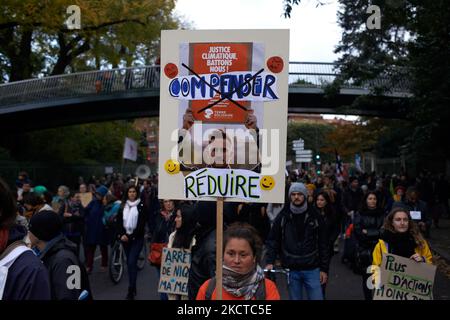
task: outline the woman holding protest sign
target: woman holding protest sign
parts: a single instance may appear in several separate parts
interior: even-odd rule
[[[196,225],[195,211],[193,205],[184,204],[176,211],[175,224],[175,231],[171,233],[169,237],[168,248],[176,248],[185,249],[190,251],[195,244],[194,230]],[[173,294],[168,294],[168,300],[188,300],[188,296]]]
[[[390,253],[407,258],[412,259],[419,263],[425,263],[432,264],[432,255],[428,244],[419,231],[418,227],[404,208],[394,208],[388,215],[385,220],[383,227],[384,231],[373,252],[373,265],[381,265],[383,253]]]
[[[117,220],[118,238],[122,241],[126,256],[129,280],[129,284],[128,293],[126,297],[127,300],[134,300],[136,293],[136,284],[138,268],[137,264],[140,253],[144,244],[144,239],[146,219],[146,214],[143,203],[140,201],[139,192],[136,187],[133,185],[127,188],[124,199],[117,215]]]
[[[265,278],[263,269],[259,266],[262,250],[262,243],[256,230],[251,225],[240,223],[234,223],[227,228],[224,234],[223,245],[223,275],[222,296],[223,300],[280,300],[280,296],[275,283],[270,280]],[[201,286],[197,295],[197,300],[216,300],[215,277],[208,280]]]
[[[155,268],[158,278],[158,282],[159,282],[161,263],[161,259],[163,247],[167,246],[170,234],[174,231],[175,227],[175,219],[176,215],[175,206],[175,202],[170,199],[164,199],[162,203],[162,209],[156,219],[156,226],[152,238],[152,242],[150,246],[149,261]],[[160,293],[160,300],[167,300],[168,298],[166,293]]]

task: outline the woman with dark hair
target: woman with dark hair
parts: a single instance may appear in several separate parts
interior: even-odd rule
[[[195,241],[194,232],[196,224],[196,219],[194,207],[191,205],[183,204],[180,208],[176,210],[175,225],[175,231],[171,233],[169,237],[168,248],[180,248],[184,249],[189,250],[195,245]],[[179,295],[173,294],[168,294],[168,300],[188,300],[188,296]]]
[[[334,255],[334,244],[340,232],[339,225],[335,210],[330,198],[328,191],[320,191],[315,197],[314,201],[314,205],[319,214],[322,218],[324,223],[324,227],[326,231],[328,238],[327,240],[330,258]],[[325,298],[326,283],[322,283],[322,287],[323,294]]]
[[[432,255],[427,242],[423,237],[416,223],[411,218],[406,209],[397,207],[397,208],[392,209],[386,218],[383,227],[384,231],[374,250],[372,255],[373,259],[373,265],[381,266],[382,256],[383,253],[390,253],[414,260],[419,263],[425,263],[432,264]]]
[[[227,228],[224,234],[223,245],[223,272],[222,295],[222,300],[280,300],[280,296],[275,283],[270,280],[265,278],[263,269],[259,265],[262,253],[262,242],[255,228],[245,223],[234,223]],[[216,300],[215,276],[205,282],[200,288],[197,295],[197,300]]]
[[[138,268],[137,264],[139,255],[144,244],[144,240],[146,219],[146,215],[143,203],[140,201],[139,190],[133,185],[126,188],[125,197],[122,202],[121,206],[117,215],[118,238],[122,241],[127,260],[127,264],[129,281],[128,293],[126,297],[127,300],[134,300],[136,293],[136,285]]]
[[[168,243],[170,234],[174,231],[175,227],[175,219],[176,215],[175,206],[175,201],[168,199],[164,199],[162,202],[162,208],[160,212],[157,216],[155,221],[156,225],[152,237],[152,243],[166,244]],[[160,265],[152,264],[156,269],[159,282],[160,269]],[[160,293],[160,300],[167,300],[168,298],[166,293]]]
[[[5,182],[0,177],[0,268],[7,271],[3,289],[0,293],[0,300],[50,300],[51,296],[50,291],[50,284],[48,272],[40,260],[25,244],[23,240],[27,233],[26,227],[15,224],[17,210],[15,197]]]
[[[356,266],[362,275],[362,283],[364,295],[366,300],[372,300],[372,291],[367,287],[366,282],[371,273],[367,273],[367,269],[372,263],[372,253],[380,237],[382,227],[384,219],[384,213],[378,204],[376,192],[370,191],[364,197],[360,208],[355,215],[353,223],[354,225],[354,234],[357,241],[356,254]]]

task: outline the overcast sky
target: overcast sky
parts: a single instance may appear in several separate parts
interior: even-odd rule
[[[341,30],[337,24],[337,2],[333,0],[328,0],[326,5],[316,7],[316,0],[302,0],[300,5],[294,6],[290,19],[284,18],[283,14],[283,0],[177,0],[176,13],[191,23],[192,27],[197,30],[206,29],[290,29],[290,61],[333,62],[338,56],[332,52],[340,40]]]
[[[196,30],[215,29],[290,29],[290,61],[331,62],[337,60],[337,55],[333,52],[341,37],[341,29],[337,23],[337,15],[338,5],[336,0],[327,0],[325,5],[316,7],[317,0],[302,0],[300,5],[294,6],[290,19],[283,17],[283,0],[177,0],[175,13],[190,23],[192,28]],[[356,120],[355,116],[341,117],[350,120]],[[334,118],[336,115],[324,115],[325,118]]]

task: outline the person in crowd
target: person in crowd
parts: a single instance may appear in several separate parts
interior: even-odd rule
[[[23,226],[15,224],[16,214],[17,210],[16,205],[15,196],[5,182],[0,177],[0,267],[6,268],[7,272],[3,290],[0,294],[0,300],[51,300],[49,275],[45,267],[32,251],[28,248],[23,240],[27,234],[27,229]]]
[[[141,201],[143,201],[145,210],[147,214],[148,228],[149,233],[152,234],[154,231],[156,222],[156,218],[159,213],[160,209],[160,203],[158,199],[158,193],[157,186],[149,179],[145,179],[143,185],[143,189],[141,195]]]
[[[69,196],[70,195],[70,191],[68,187],[63,185],[62,185],[58,187],[57,195],[54,197],[51,203],[51,205],[53,209],[54,212],[59,212],[60,207],[62,206]]]
[[[405,192],[406,188],[401,185],[397,185],[399,186],[395,187],[394,192],[393,198],[394,202],[403,202],[404,200]]]
[[[340,232],[337,216],[328,194],[329,193],[325,191],[320,191],[315,197],[314,203],[315,207],[324,221],[324,225],[328,239],[328,245],[330,260],[334,253],[334,244]],[[322,285],[323,295],[325,299],[326,282]]]
[[[195,209],[197,220],[197,224],[194,231],[196,242],[195,246],[193,246],[191,256],[191,267],[189,272],[188,285],[188,294],[189,300],[193,300],[197,297],[198,291],[202,284],[207,280],[215,276],[216,266],[216,219],[215,204],[212,202],[200,201],[195,205]]]
[[[79,197],[83,208],[86,208],[92,200],[93,196],[93,194],[92,193],[88,191],[87,186],[85,183],[81,183],[79,186]]]
[[[108,192],[102,201],[104,206],[104,214],[102,220],[108,240],[108,244],[113,245],[114,240],[116,236],[117,231],[116,218],[122,203],[122,201],[115,198],[115,196]]]
[[[421,232],[422,232],[427,239],[430,235],[430,230],[432,222],[427,204],[424,201],[420,200],[420,195],[416,187],[411,186],[407,189],[404,201],[400,202],[395,202],[392,207],[402,207],[408,210],[410,215],[412,219],[416,221]]]
[[[195,243],[194,230],[196,225],[196,221],[195,208],[191,205],[187,204],[183,204],[176,212],[175,223],[175,231],[170,234],[168,243],[167,248],[180,248],[188,250],[191,250]],[[168,300],[187,300],[189,297],[182,295],[168,294]]]
[[[36,193],[33,192],[26,195],[23,200],[24,206],[26,210],[24,215],[28,220],[36,213],[40,211],[47,210],[53,210],[52,207],[51,207],[47,204],[42,196]]]
[[[224,234],[223,247],[223,258],[222,300],[280,300],[280,296],[277,288],[274,282],[265,278],[263,270],[259,264],[262,252],[262,242],[256,230],[248,224],[234,223],[227,228]],[[196,300],[215,300],[217,295],[215,276],[205,282],[199,289]]]
[[[135,186],[130,186],[125,190],[126,197],[123,201],[119,210],[117,217],[118,238],[122,241],[124,248],[127,260],[128,275],[129,281],[128,292],[126,298],[128,300],[134,300],[137,293],[136,289],[136,285],[138,268],[137,264],[140,253],[144,244],[145,227],[147,217],[138,190]]]
[[[59,213],[63,220],[63,233],[67,239],[71,241],[76,244],[76,252],[78,258],[80,251],[81,239],[84,226],[84,209],[81,203],[79,194],[74,192],[70,192],[69,197],[62,204],[60,208]]]
[[[284,206],[284,203],[268,203],[267,210],[266,209],[267,215],[268,219],[269,218],[270,226],[271,228],[275,220],[278,215],[282,210]]]
[[[428,243],[423,237],[416,224],[411,218],[408,212],[403,208],[396,207],[398,208],[393,208],[386,218],[383,227],[383,233],[373,251],[372,256],[372,264],[379,266],[381,265],[383,253],[390,253],[414,260],[419,263],[425,263],[432,264],[432,255]]]
[[[19,203],[23,205],[23,198],[28,194],[32,192],[32,183],[31,181],[27,179],[22,182],[21,187],[18,191],[18,197],[17,199]]]
[[[270,230],[270,222],[266,212],[266,203],[243,203],[238,206],[237,211],[237,221],[247,223],[253,226],[258,232],[264,242]]]
[[[308,194],[307,199],[308,204],[313,205],[314,203],[314,198],[316,190],[316,186],[314,185],[315,184],[309,183],[305,185],[307,189]]]
[[[354,234],[357,241],[356,254],[356,268],[362,275],[362,283],[365,300],[372,300],[372,291],[366,286],[366,282],[370,275],[367,271],[367,267],[371,266],[372,258],[372,253],[381,233],[381,229],[384,219],[384,213],[382,209],[378,207],[377,197],[375,192],[371,191],[364,196],[360,209],[356,212],[353,223],[354,225]]]
[[[343,195],[343,209],[347,216],[344,222],[346,227],[352,221],[354,214],[358,209],[364,196],[362,189],[359,186],[359,180],[355,177],[350,177],[349,182],[349,187],[345,191]]]
[[[102,220],[104,213],[103,199],[109,191],[105,186],[99,186],[96,190],[93,200],[90,203],[85,210],[85,229],[84,240],[86,255],[86,269],[88,273],[92,273],[93,267],[95,250],[98,245],[100,246],[101,256],[101,271],[103,272],[107,271],[108,261],[108,240]]]
[[[162,209],[157,217],[156,222],[156,226],[152,238],[152,243],[168,243],[170,234],[175,230],[175,216],[176,218],[175,201],[168,199],[164,199],[163,202]],[[161,292],[160,296],[161,300],[168,300],[167,294]],[[160,270],[160,266],[155,266],[156,270],[159,280]]]
[[[377,198],[379,202],[379,207],[382,208],[386,216],[388,214],[392,207],[393,201],[392,197],[388,191],[385,187],[382,179],[377,179],[375,185],[375,191],[377,195]]]
[[[271,270],[278,254],[280,255],[282,267],[290,268],[288,286],[289,296],[291,300],[303,300],[303,288],[305,288],[308,298],[312,300],[323,300],[323,295],[321,285],[327,282],[329,263],[329,256],[328,237],[323,219],[312,206],[308,206],[306,199],[307,195],[307,190],[303,183],[293,183],[290,187],[289,192],[290,202],[277,217],[271,230],[267,243],[267,264],[265,269]]]
[[[31,247],[37,249],[38,255],[47,269],[49,274],[52,300],[80,300],[82,292],[86,290],[89,294],[87,299],[92,299],[92,295],[86,270],[80,262],[78,258],[76,245],[65,237],[63,233],[63,222],[60,216],[51,211],[44,210],[32,216],[29,225],[29,235],[31,243]],[[80,279],[73,278],[74,274],[78,273]]]

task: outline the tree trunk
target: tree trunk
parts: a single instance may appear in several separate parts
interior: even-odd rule
[[[31,53],[32,31],[23,31],[21,38],[18,53],[14,52],[12,54],[10,57],[11,67],[10,81],[17,81],[31,78],[33,71],[32,61],[31,57]]]

